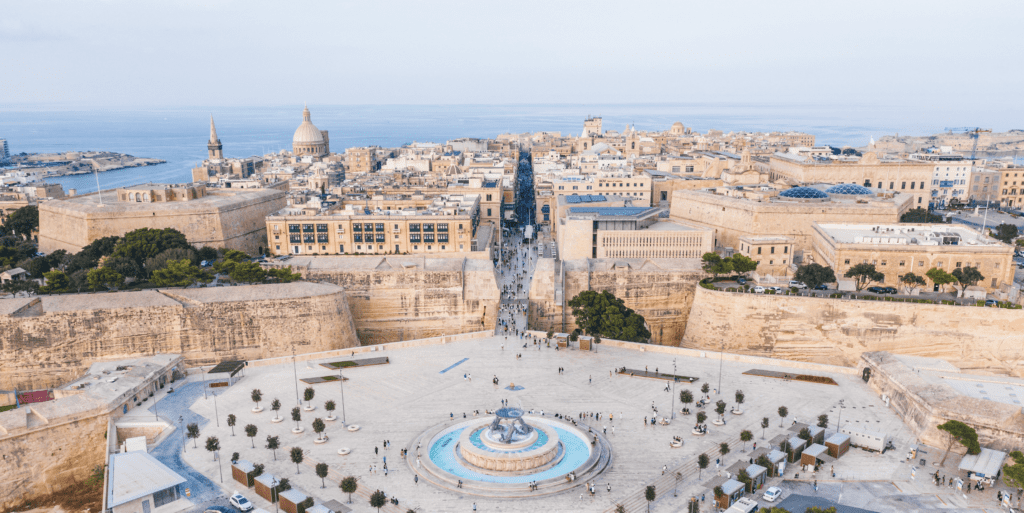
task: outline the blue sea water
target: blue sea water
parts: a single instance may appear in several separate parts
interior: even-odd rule
[[[870,138],[896,133],[914,135],[937,133],[950,124],[964,124],[964,120],[999,130],[1014,128],[1019,112],[968,113],[883,106],[701,104],[579,105],[418,105],[310,106],[313,122],[322,130],[329,130],[331,148],[338,153],[348,147],[372,145],[392,147],[411,142],[440,142],[461,137],[491,137],[508,132],[559,131],[564,135],[581,133],[583,120],[590,115],[603,117],[605,129],[620,130],[633,123],[640,130],[665,130],[678,120],[694,130],[803,131],[816,135],[818,144],[864,146]],[[144,182],[175,183],[191,181],[190,169],[205,159],[210,113],[214,116],[226,157],[246,157],[289,148],[292,134],[301,121],[302,105],[236,108],[210,107],[121,110],[71,110],[48,108],[7,109],[0,114],[0,138],[6,138],[12,153],[106,150],[166,160],[168,164],[100,173],[99,182],[104,189]],[[51,180],[82,192],[95,190],[95,178],[89,174]]]

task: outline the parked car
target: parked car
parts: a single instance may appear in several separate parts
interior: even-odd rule
[[[777,294],[781,294],[783,291],[784,290],[780,287],[778,286],[773,286],[768,288],[773,291]]]
[[[789,287],[794,287],[800,289],[808,289],[807,285],[800,281],[792,280],[789,283]]]
[[[766,289],[762,286],[756,286],[754,287],[753,288],[753,292],[756,293],[764,293]]]
[[[767,489],[762,498],[768,502],[773,502],[781,496],[782,492],[780,488],[774,486]]]
[[[243,512],[247,512],[253,510],[254,508],[253,504],[249,501],[246,498],[236,491],[232,495],[229,500],[230,504],[231,504]]]
[[[815,287],[814,286],[814,290],[829,290],[829,288],[827,284],[821,284]]]
[[[747,283],[747,281],[745,278],[741,277],[738,277],[736,281],[738,284],[743,285]]]
[[[868,292],[879,294],[883,293],[884,288],[883,287],[875,286],[871,286],[873,287],[869,287],[865,290]]]
[[[897,294],[898,290],[894,287],[884,287],[882,293],[885,294]]]
[[[992,299],[988,299],[984,302],[986,307],[993,306],[998,306],[999,303],[998,300]]]

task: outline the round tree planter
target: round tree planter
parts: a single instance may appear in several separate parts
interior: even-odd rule
[[[349,425],[347,428],[348,431],[353,432],[357,431],[361,428],[360,427],[359,425],[352,424],[354,425]]]
[[[334,421],[338,418],[335,416],[331,415],[326,417],[322,420],[329,421]]]
[[[695,436],[705,436],[706,434],[706,433],[695,430],[692,430],[691,433]]]
[[[279,423],[283,421],[285,419],[282,417],[274,417],[276,418],[272,418],[271,422],[274,423]]]
[[[294,428],[290,431],[294,434],[300,434],[304,432],[304,428],[302,427],[296,427],[298,428]]]
[[[717,419],[712,421],[712,424],[719,426],[725,425],[725,421],[720,419]]]
[[[261,407],[255,407],[251,409],[251,412],[256,413],[260,413],[264,411],[265,410]]]
[[[736,409],[735,410],[731,410],[731,413],[734,415],[742,415],[744,411]]]
[[[338,448],[338,454],[344,456],[350,454],[351,450],[348,447]]]
[[[325,439],[318,439],[320,438],[314,440],[315,445],[316,444],[323,444],[327,442],[329,440]]]
[[[303,407],[303,411],[308,411],[306,412],[313,411],[317,408],[314,406],[306,405],[308,406]]]

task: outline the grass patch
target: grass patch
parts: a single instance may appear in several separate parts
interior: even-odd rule
[[[0,406],[0,412],[2,412],[15,409],[16,407],[16,405],[8,405],[6,406]]]
[[[358,364],[352,361],[342,361],[338,362],[330,362],[326,365],[336,368],[345,368],[358,366]]]

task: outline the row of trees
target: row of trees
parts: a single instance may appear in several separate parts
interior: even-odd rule
[[[955,268],[951,273],[939,268],[932,268],[922,276],[909,272],[900,277],[900,282],[907,287],[918,287],[926,285],[925,276],[944,290],[946,285],[953,283],[959,283],[962,287],[973,286],[984,280],[985,276],[975,267],[967,267]],[[808,287],[814,288],[822,284],[835,282],[836,278],[833,268],[813,263],[798,267],[793,279],[804,282]],[[877,270],[874,264],[862,263],[853,266],[845,272],[844,277],[854,278],[857,291],[862,290],[871,283],[884,283],[885,274]]]
[[[744,274],[756,270],[758,263],[754,260],[741,254],[736,254],[731,257],[722,257],[716,253],[710,252],[702,255],[702,269],[716,278],[720,275],[732,273]]]

